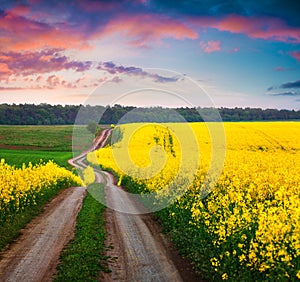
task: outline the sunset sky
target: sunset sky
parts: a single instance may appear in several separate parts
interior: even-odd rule
[[[226,1],[212,0],[175,1],[170,0],[160,1],[147,0],[101,1],[86,0],[68,1],[53,1],[27,0],[29,1],[0,1],[0,103],[18,103],[83,104],[90,94],[108,81],[118,87],[126,77],[147,78],[167,87],[179,82],[172,76],[162,76],[155,69],[169,70],[189,77],[201,85],[217,107],[250,107],[300,109],[300,1],[282,0],[243,1],[239,0]],[[168,97],[158,98],[149,94],[146,100],[152,105],[167,104]],[[139,97],[137,93],[130,103],[140,105]],[[201,99],[192,103],[201,106]],[[129,71],[133,71],[130,76],[125,73]]]

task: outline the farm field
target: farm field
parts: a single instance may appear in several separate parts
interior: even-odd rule
[[[300,158],[300,122],[248,122],[232,123],[223,123],[226,136],[226,156],[222,173],[212,192],[206,197],[201,197],[206,184],[206,174],[209,168],[213,145],[208,131],[204,123],[190,123],[191,127],[196,136],[199,147],[199,155],[186,146],[184,150],[190,150],[190,156],[201,156],[195,176],[182,197],[182,188],[191,176],[175,178],[182,165],[181,160],[185,153],[180,145],[185,143],[182,124],[133,124],[117,126],[123,138],[112,146],[101,149],[88,155],[88,161],[115,172],[119,177],[119,183],[132,192],[146,193],[157,192],[152,204],[156,206],[175,193],[176,200],[165,208],[157,211],[156,215],[181,252],[192,260],[195,267],[202,275],[212,281],[226,280],[231,281],[298,281],[300,277],[300,174],[299,168]],[[195,164],[188,161],[183,166],[183,173],[188,173],[188,167]]]
[[[74,127],[69,125],[64,126],[0,126],[0,158],[4,158],[8,164],[13,165],[17,167],[21,167],[23,163],[27,164],[30,162],[33,164],[39,164],[41,159],[45,162],[53,160],[60,166],[66,167],[70,168],[68,161],[72,156],[72,136]],[[83,136],[82,140],[79,140],[84,149],[92,143],[92,139],[86,137],[90,137],[85,126],[77,126],[75,129],[77,136]],[[83,148],[78,148],[79,152]]]
[[[72,138],[73,126],[0,126],[0,158],[5,159],[7,164],[14,165],[17,167],[21,167],[23,163],[27,164],[30,162],[33,164],[39,164],[41,159],[45,162],[51,160],[55,160],[56,163],[61,166],[68,167],[68,162],[66,161],[72,157]]]
[[[80,178],[65,168],[60,167],[52,161],[34,164],[10,165],[1,158],[0,169],[0,249],[2,249],[18,235],[19,231],[26,223],[30,222],[22,232],[20,238],[3,251],[0,263],[0,281],[24,279],[30,281],[47,277],[54,279],[55,269],[59,261],[59,254],[70,240],[74,231],[77,222],[77,229],[74,241],[63,252],[56,277],[56,281],[64,281],[72,277],[80,277],[85,281],[90,277],[96,277],[102,266],[98,265],[100,260],[107,259],[106,257],[100,257],[100,252],[103,252],[105,235],[104,224],[104,214],[105,207],[90,195],[86,193],[85,185]],[[45,156],[50,157],[62,152],[40,151],[31,151],[38,157]],[[11,150],[15,155],[22,154],[22,150]],[[24,155],[30,157],[30,151],[24,151]],[[85,133],[83,128],[77,128],[81,132]],[[42,148],[48,145],[41,142]],[[77,213],[81,209],[80,214],[77,219]],[[73,155],[70,151],[65,153]],[[67,190],[63,188],[73,187]],[[64,142],[62,137],[60,142]],[[81,268],[77,269],[79,264]]]
[[[18,235],[20,229],[40,212],[41,206],[58,193],[60,189],[72,186],[77,186],[82,184],[80,178],[74,175],[63,167],[71,168],[67,161],[72,157],[72,138],[73,126],[0,126],[0,165],[1,177],[0,186],[1,190],[0,199],[0,220],[1,224],[0,233],[0,248],[2,248],[14,238]]]
[[[0,147],[3,149],[17,149],[47,151],[57,151],[64,152],[72,150],[72,138],[73,126],[0,126]]]

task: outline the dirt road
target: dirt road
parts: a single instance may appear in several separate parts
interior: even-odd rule
[[[109,233],[109,240],[114,248],[110,252],[110,256],[117,257],[117,260],[110,265],[112,272],[108,280],[123,281],[182,281],[180,274],[173,262],[163,241],[156,232],[158,230],[151,230],[146,223],[150,220],[147,215],[139,215],[138,212],[143,212],[143,208],[136,205],[133,202],[125,193],[120,194],[120,189],[113,184],[111,175],[106,175],[108,180],[106,191],[106,200],[110,206],[114,206],[118,210],[121,206],[130,207],[132,214],[122,213],[114,210],[108,209],[106,214],[107,226]]]
[[[99,278],[102,281],[202,281],[191,269],[190,264],[181,258],[162,233],[158,223],[148,214],[144,214],[144,207],[136,202],[120,187],[116,186],[112,175],[103,171],[95,170],[97,182],[105,183],[106,201],[109,207],[106,211],[106,227],[108,233],[107,245],[114,246],[106,253],[112,258],[108,267],[113,271]],[[0,263],[0,281],[51,281],[58,262],[60,253],[64,246],[74,235],[77,214],[81,206],[86,190],[83,186],[64,190],[48,204],[43,213],[32,221],[23,231],[21,237],[3,253]],[[110,130],[104,130],[96,140],[91,150],[103,146],[110,134]],[[79,168],[86,168],[85,157],[87,151],[68,162]],[[124,213],[117,211],[127,209],[130,213]]]
[[[59,258],[60,253],[64,246],[73,236],[75,228],[77,214],[80,209],[86,190],[84,187],[77,187],[63,190],[45,207],[45,211],[28,224],[17,241],[10,246],[8,250],[4,251],[1,255],[0,268],[0,281],[51,281],[51,278],[55,271]]]
[[[114,258],[109,265],[112,272],[104,275],[101,281],[203,281],[195,273],[188,261],[187,261],[180,256],[163,233],[159,225],[150,214],[145,214],[145,208],[140,204],[129,194],[125,193],[123,189],[115,185],[113,176],[106,172],[102,172],[100,177],[104,177],[107,184],[105,190],[107,203],[109,207],[106,211],[106,227],[108,233],[107,245],[111,245],[114,247],[108,250],[106,254]],[[118,210],[125,210],[126,208],[130,213],[119,212]]]
[[[153,219],[151,215],[147,214],[145,208],[131,195],[125,192],[122,187],[115,185],[114,177],[110,173],[103,171],[95,170],[96,177],[96,181],[105,184],[106,203],[109,208],[106,209],[106,228],[108,232],[107,240],[106,244],[114,247],[108,250],[106,255],[115,258],[111,260],[109,266],[111,273],[102,275],[101,281],[175,281],[203,281],[196,276],[189,263],[185,260],[181,258],[161,231],[159,224]],[[97,147],[103,146],[108,138],[110,131],[106,130],[98,138]],[[85,165],[84,154],[76,159],[76,165],[82,168],[87,166]],[[129,213],[120,212],[125,210]]]
[[[43,281],[52,281],[52,277],[55,272],[59,259],[60,254],[63,248],[70,240],[74,236],[77,214],[81,207],[86,191],[86,187],[72,187],[74,188],[65,189],[59,192],[57,196],[45,206],[44,212],[30,222],[22,231],[22,235],[1,254],[0,267],[0,281],[20,281],[24,282]],[[91,149],[79,156],[69,161],[73,166],[86,166],[83,162],[86,153],[104,144],[109,135],[109,131],[105,130],[95,141]]]

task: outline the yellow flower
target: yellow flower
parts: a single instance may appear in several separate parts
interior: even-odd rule
[[[227,273],[223,273],[222,276],[222,280],[227,280],[228,278],[228,274]]]
[[[221,245],[224,255],[221,262],[226,260],[227,255],[237,256],[241,262],[248,260],[246,265],[250,269],[263,272],[271,268],[290,269],[290,265],[294,263],[293,258],[300,255],[299,235],[300,231],[300,173],[299,169],[300,157],[300,126],[300,122],[282,123],[278,122],[270,123],[224,123],[227,141],[226,148],[226,157],[223,171],[214,188],[204,202],[200,195],[205,184],[209,183],[213,168],[210,163],[212,156],[212,141],[205,123],[189,123],[195,134],[199,147],[199,156],[190,148],[183,148],[192,156],[200,159],[194,178],[189,178],[189,173],[193,168],[189,161],[182,161],[182,144],[177,139],[175,132],[179,132],[183,124],[128,124],[119,126],[123,136],[117,144],[99,150],[94,153],[94,157],[88,155],[88,160],[95,164],[114,170],[121,178],[129,174],[139,186],[144,188],[142,193],[156,192],[156,199],[159,203],[182,188],[180,181],[170,188],[168,184],[176,178],[179,169],[185,172],[183,179],[188,178],[189,189],[183,198],[175,194],[176,203],[169,220],[178,219],[187,208],[190,218],[188,227],[194,231],[205,232],[203,238],[210,238],[217,255]],[[211,260],[212,270],[219,266],[220,262],[215,258]],[[4,195],[6,201],[10,201],[11,194],[8,189]],[[229,237],[235,240],[229,242]],[[299,270],[296,275],[300,276]]]

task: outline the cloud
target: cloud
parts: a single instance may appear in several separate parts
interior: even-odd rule
[[[24,16],[29,14],[30,10],[30,6],[22,4],[15,6],[9,11],[9,12],[14,15],[17,16]]]
[[[24,88],[18,87],[4,87],[0,86],[0,91],[11,91],[9,90],[13,91],[16,90],[20,90]]]
[[[269,17],[254,17],[242,16],[233,14],[221,18],[209,17],[195,17],[188,20],[200,28],[204,29],[209,28],[213,28],[222,31],[238,34],[244,34],[251,38],[283,42],[292,43],[300,43],[300,28],[298,27],[289,26],[281,19]]]
[[[290,54],[290,55],[298,61],[300,62],[300,51],[294,51],[288,54]]]
[[[137,1],[85,1],[79,0],[71,5],[69,5],[62,1],[42,1],[36,5],[18,5],[8,8],[0,13],[0,26],[1,28],[0,39],[4,44],[0,46],[0,51],[31,51],[46,48],[75,49],[80,49],[91,48],[90,41],[96,39],[101,39],[116,33],[126,36],[130,45],[138,47],[147,47],[151,43],[157,43],[161,44],[162,38],[170,38],[181,40],[188,38],[193,39],[198,37],[197,32],[188,27],[185,23],[179,20],[159,14],[152,13],[145,10],[145,5]]]
[[[66,24],[61,25],[49,24],[41,21],[41,19],[32,19],[19,15],[20,13],[16,14],[11,11],[5,11],[0,14],[0,25],[1,29],[0,38],[4,44],[1,44],[0,51],[13,51],[15,52],[28,50],[29,51],[38,50],[46,47],[50,48],[71,49],[69,48],[78,49],[88,48],[89,46],[83,33],[80,32],[80,29],[75,29]]]
[[[1,62],[1,59],[0,61],[0,78],[3,77],[7,77],[11,75],[12,73],[13,75],[13,72],[9,67],[7,63]]]
[[[221,50],[220,46],[221,42],[219,41],[209,41],[206,43],[202,41],[201,40],[200,45],[201,47],[205,53],[209,53],[216,52]]]
[[[118,74],[122,73],[131,72],[142,73],[142,69],[140,68],[135,67],[131,66],[127,66],[127,67],[121,65],[117,66],[117,65],[110,61],[111,62],[107,62],[99,63],[97,67],[98,70],[102,70],[106,71],[111,74]]]
[[[119,83],[123,80],[118,76],[113,77],[111,80],[108,81],[116,83]]]
[[[49,76],[46,80],[47,85],[48,83],[48,87],[52,89],[55,88],[61,84],[60,79],[59,77],[55,75],[53,75]]]
[[[132,47],[139,48],[148,48],[156,44],[163,44],[163,39],[170,38],[176,40],[194,40],[198,38],[201,29],[211,28],[232,33],[245,34],[251,38],[296,43],[300,43],[300,20],[298,19],[299,25],[288,24],[289,17],[285,16],[295,13],[294,9],[285,10],[285,14],[280,18],[280,11],[284,11],[284,7],[279,10],[280,4],[272,3],[277,12],[273,14],[272,9],[266,9],[268,1],[262,1],[263,10],[258,4],[243,4],[239,1],[224,2],[216,0],[192,5],[186,1],[163,1],[126,1],[108,1],[78,0],[70,4],[63,1],[50,0],[52,1],[38,1],[34,4],[23,5],[18,2],[8,1],[3,7],[4,11],[0,12],[0,38],[1,42],[0,51],[9,52],[39,51],[46,48],[58,48],[62,50],[91,48],[93,40],[101,39],[117,34]],[[296,52],[293,56],[298,60],[299,56]]]
[[[40,83],[41,81],[42,83],[43,78],[40,74],[36,79],[36,82]]]
[[[296,96],[300,96],[300,92],[296,92],[291,91],[287,92],[272,93],[268,95],[275,96],[293,96],[291,97]]]
[[[292,71],[295,69],[291,68],[287,68],[280,66],[279,66],[274,69],[274,70],[278,72]]]
[[[60,50],[56,49],[50,49],[38,52],[26,52],[22,53],[10,52],[0,52],[0,78],[4,76],[11,75],[28,75],[37,74],[55,71],[65,70],[69,70],[71,69],[77,72],[82,72],[86,71],[90,69],[92,65],[92,61],[78,61],[70,60],[67,56],[61,55]]]
[[[106,71],[110,74],[115,74],[113,75],[119,74],[123,74],[123,73],[127,75],[143,77],[147,77],[151,78],[155,82],[163,83],[174,82],[178,81],[179,77],[175,76],[171,77],[167,77],[145,71],[141,68],[136,67],[132,66],[127,66],[117,65],[114,63],[110,61],[111,62],[102,62],[98,64],[97,69],[99,70]],[[113,82],[119,82],[119,80],[117,80]]]
[[[272,86],[267,89],[268,92],[272,92],[267,94],[269,95],[276,96],[296,96],[300,95],[300,90],[297,89],[300,88],[300,80],[296,80],[298,81],[291,82],[287,82],[282,84],[278,86]],[[285,92],[281,92],[280,89],[287,89],[289,90]]]
[[[107,11],[105,12],[111,11],[115,11],[121,8],[122,8],[123,5],[122,1],[104,1],[78,0],[79,7],[80,7],[85,11],[91,13],[100,12]]]
[[[164,11],[164,12],[178,17],[182,16],[191,17],[221,17],[232,14],[248,17],[263,17],[267,15],[276,18],[281,18],[293,26],[299,26],[300,24],[299,14],[300,6],[300,1],[275,0],[271,1],[266,0],[256,1],[252,1],[230,0],[231,1],[215,0],[199,1],[192,5],[190,1],[186,1],[152,0],[151,2],[152,6],[155,11]]]
[[[285,88],[283,89],[290,88],[300,88],[300,80],[298,80],[294,82],[288,82],[281,85],[280,88]]]
[[[99,32],[101,36],[107,36],[113,34],[120,34],[128,38],[128,43],[133,46],[138,47],[149,47],[147,46],[154,43],[161,44],[163,38],[172,38],[177,40],[192,39],[198,39],[198,33],[179,20],[170,18],[162,15],[150,14],[140,14],[138,15],[122,15],[117,18],[113,19],[107,23],[103,31]]]

